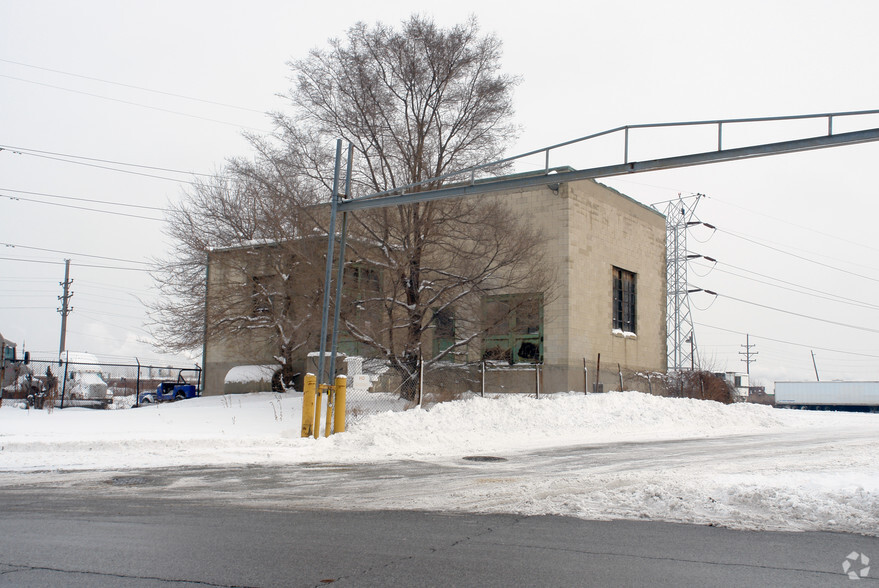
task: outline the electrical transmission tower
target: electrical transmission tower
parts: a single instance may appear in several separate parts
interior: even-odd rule
[[[698,363],[694,329],[690,307],[687,271],[688,262],[687,237],[688,227],[699,222],[693,220],[695,208],[703,195],[698,194],[688,197],[681,197],[668,203],[665,214],[667,231],[666,243],[667,247],[667,369],[679,371],[695,367]]]

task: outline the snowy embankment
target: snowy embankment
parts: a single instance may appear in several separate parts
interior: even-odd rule
[[[97,470],[193,465],[292,464],[309,462],[360,463],[417,460],[461,469],[461,456],[487,454],[511,458],[487,476],[479,469],[461,470],[462,476],[437,477],[416,498],[402,504],[396,497],[363,489],[362,499],[349,502],[348,508],[413,508],[573,515],[586,518],[646,518],[760,529],[825,529],[879,535],[879,415],[787,411],[746,404],[726,406],[706,401],[661,398],[629,392],[596,395],[566,394],[536,399],[518,396],[448,402],[431,408],[366,416],[346,433],[316,440],[300,438],[301,395],[257,394],[202,398],[129,410],[103,411],[76,409],[31,412],[4,404],[0,409],[0,471]]]

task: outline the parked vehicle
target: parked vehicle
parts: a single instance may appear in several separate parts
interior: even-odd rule
[[[879,412],[879,382],[830,381],[832,382],[775,382],[775,406],[780,407],[819,410],[843,410],[865,412]]]
[[[27,351],[21,357],[17,355],[15,343],[6,339],[0,333],[0,398],[15,399],[25,399],[29,396],[40,392],[40,382],[33,379],[33,372],[30,366],[30,355]]]
[[[192,398],[200,396],[200,391],[196,385],[187,383],[182,373],[184,370],[179,371],[177,381],[166,381],[159,383],[155,391],[146,391],[141,393],[138,399],[138,404],[148,404],[158,402],[181,400]]]
[[[61,359],[67,363],[67,380],[63,387],[63,406],[94,406],[105,408],[113,402],[113,394],[104,378],[101,366],[97,358],[92,354],[77,352],[65,352]]]

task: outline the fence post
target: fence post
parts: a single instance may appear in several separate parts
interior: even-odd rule
[[[599,387],[600,381],[600,353],[598,353],[597,358],[596,374],[595,381],[594,390],[596,393],[600,391]]]
[[[335,408],[335,382],[332,384],[328,384],[325,386],[321,386],[326,388],[327,405],[325,423],[324,437],[328,437],[332,434],[333,420],[333,415]],[[315,427],[320,428],[319,419]]]
[[[59,408],[63,409],[64,407],[65,396],[67,379],[68,379],[68,370],[69,362],[65,362],[64,365],[65,367],[64,372],[64,376],[62,384],[62,393],[60,406]],[[60,359],[59,362],[60,365]]]
[[[584,380],[584,394],[588,394],[588,371],[587,366],[586,359],[587,358],[583,357]]]
[[[139,406],[140,382],[140,369],[141,365],[138,358],[135,357],[137,365],[136,389],[136,394],[135,407]]]
[[[486,374],[485,360],[481,361],[481,397],[485,397]]]
[[[424,366],[423,357],[419,353],[419,385],[418,406],[421,407],[423,398],[424,378]]]
[[[540,364],[535,364],[536,384],[536,398],[539,399],[540,397]]]

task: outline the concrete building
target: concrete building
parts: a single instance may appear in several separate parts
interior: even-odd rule
[[[461,360],[497,357],[515,363],[536,362],[543,363],[543,389],[547,392],[593,389],[599,355],[601,364],[600,380],[604,390],[618,389],[625,373],[627,389],[647,389],[648,380],[638,381],[637,373],[666,372],[666,222],[663,214],[595,181],[584,180],[485,196],[501,200],[517,214],[537,226],[546,237],[546,260],[555,269],[556,281],[551,297],[536,293],[516,311],[520,316],[489,330],[457,357]],[[273,365],[271,332],[254,329],[249,340],[208,339],[205,349],[206,394],[222,394],[225,374],[236,365]],[[208,297],[225,283],[249,279],[244,275],[231,276],[219,261],[225,255],[239,255],[235,251],[213,252],[209,276]],[[444,337],[454,337],[454,332],[445,332],[442,320],[423,343],[425,349],[438,349]],[[507,303],[501,295],[482,302],[483,313],[490,316],[494,305]],[[316,349],[302,348],[301,359],[304,370],[306,352]]]

